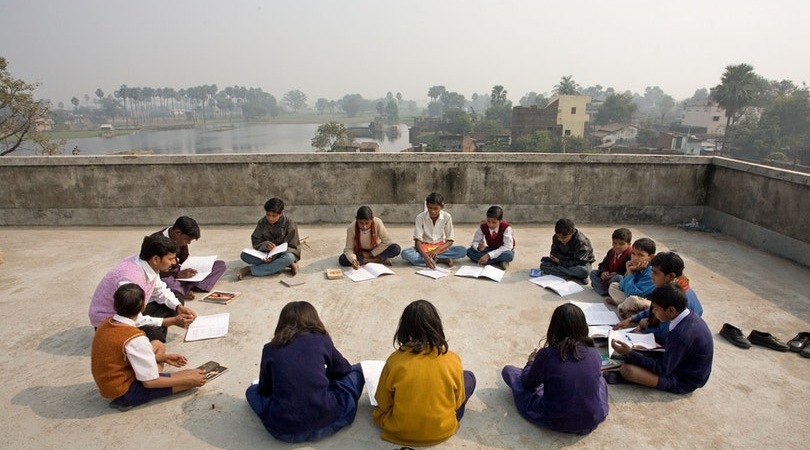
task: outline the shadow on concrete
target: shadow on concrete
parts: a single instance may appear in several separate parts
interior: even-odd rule
[[[37,349],[49,354],[64,356],[90,356],[90,351],[94,335],[93,327],[89,326],[82,326],[61,331],[46,337],[40,343]]]
[[[182,426],[192,435],[216,448],[233,448],[237,446],[243,448],[266,448],[271,447],[290,448],[297,447],[276,440],[265,430],[260,420],[252,411],[244,398],[237,397],[219,392],[215,393],[195,395],[184,402],[182,408],[186,416]],[[246,420],[249,416],[255,420]],[[238,434],[238,440],[233,439]],[[226,433],[222,430],[231,430]]]
[[[96,385],[90,382],[73,385],[61,386],[37,386],[24,389],[12,398],[12,404],[27,406],[36,414],[42,417],[50,419],[89,419],[120,412],[108,407],[109,401],[100,397]]]

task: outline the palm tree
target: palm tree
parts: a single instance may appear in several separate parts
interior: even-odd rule
[[[572,75],[571,75],[561,77],[560,83],[554,86],[553,92],[558,95],[579,95],[580,86],[574,81]]]
[[[731,151],[731,137],[730,128],[741,116],[747,106],[751,105],[756,94],[758,76],[754,73],[752,65],[747,64],[728,65],[721,79],[721,83],[711,90],[710,98],[725,110],[727,121],[724,136],[723,152],[727,148]]]
[[[505,90],[504,86],[500,85],[494,85],[491,91],[491,106],[497,106],[506,104],[507,100],[506,96],[508,92]]]

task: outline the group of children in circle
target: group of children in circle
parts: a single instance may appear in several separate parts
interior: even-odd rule
[[[554,309],[544,341],[529,354],[524,367],[504,366],[501,376],[512,391],[517,412],[529,422],[561,432],[589,434],[608,416],[607,383],[631,382],[679,394],[691,392],[705,384],[712,369],[713,339],[702,317],[702,307],[683,272],[683,260],[673,252],[655,253],[655,242],[645,237],[631,244],[631,232],[623,227],[613,232],[611,249],[595,270],[590,269],[595,260],[589,239],[567,219],[557,221],[549,255],[541,259],[541,271],[590,284],[609,303],[619,306],[624,318],[614,329],[636,326],[638,331],[652,333],[665,352],[648,355],[616,340],[608,344],[625,361],[619,371],[602,374],[602,356],[591,339],[583,310],[568,302]],[[359,364],[350,364],[335,347],[315,308],[306,301],[287,303],[281,310],[272,340],[262,350],[259,381],[246,390],[247,402],[273,437],[286,442],[318,441],[353,423],[365,381]],[[372,421],[382,429],[381,438],[402,445],[435,445],[454,435],[477,382],[472,372],[463,369],[460,357],[449,349],[438,310],[428,300],[416,300],[404,309],[393,339],[395,350],[386,360],[376,391]],[[195,368],[157,375],[156,364],[185,365],[184,357],[166,353],[162,344],[139,331],[145,307],[152,300],[141,286],[156,282],[150,275],[168,270],[159,251],[145,253],[146,238],[141,253],[143,280],[121,278],[119,269],[113,303],[115,314],[98,325],[93,347],[93,373],[101,394],[123,408],[203,384]],[[403,249],[392,241],[382,221],[366,206],[361,206],[347,232],[346,245],[338,260],[341,265],[357,268],[368,262],[387,263],[399,254],[412,264],[434,268],[439,261],[453,266],[452,260],[466,256],[478,264],[498,264],[505,269],[514,257],[515,237],[499,206],[490,207],[469,248],[454,245],[453,219],[444,209],[443,196],[434,192],[426,197],[426,210],[416,216],[413,247]],[[269,275],[288,268],[296,275],[301,254],[297,226],[283,213],[284,202],[274,197],[265,204],[266,216],[259,220],[251,236],[254,250],[269,252],[286,242],[287,251],[266,259],[242,252],[241,259],[249,265],[237,271],[237,277]],[[155,357],[147,375],[110,355],[123,346],[127,357],[139,353],[141,362],[150,344]],[[193,310],[176,310],[174,316],[192,320]],[[111,358],[115,361],[113,375],[102,366]],[[137,351],[129,352],[133,341],[138,341]],[[139,302],[118,299],[141,297]]]

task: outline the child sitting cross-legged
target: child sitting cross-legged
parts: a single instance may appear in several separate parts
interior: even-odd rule
[[[161,373],[165,363],[177,367],[183,367],[187,362],[186,357],[178,354],[166,354],[164,344],[158,340],[149,341],[144,332],[135,327],[135,321],[145,306],[145,294],[141,287],[133,283],[129,283],[120,286],[114,293],[114,307],[116,314],[100,323],[94,336],[91,352],[91,368],[93,377],[102,396],[113,400],[110,405],[123,411],[152,400],[201,386],[205,383],[204,371],[197,369],[186,369],[171,373]]]
[[[703,308],[695,292],[690,287],[688,278],[683,275],[684,263],[681,257],[673,252],[662,252],[655,255],[650,262],[651,270],[651,278],[655,287],[661,287],[668,283],[677,283],[685,292],[687,299],[687,308],[693,313],[702,316]],[[660,322],[652,313],[650,307],[628,318],[615,325],[614,329],[625,329],[637,323],[637,330],[644,333],[653,333],[658,344],[665,345],[669,332],[669,322]]]
[[[648,356],[617,340],[611,342],[614,352],[625,357],[620,372],[621,378],[607,381],[612,382],[625,380],[645,386],[678,394],[686,394],[704,386],[710,376],[713,358],[713,336],[707,325],[700,316],[688,310],[686,295],[682,288],[675,283],[668,283],[663,286],[655,289],[650,295],[653,313],[660,322],[669,322],[669,334],[661,357]]]

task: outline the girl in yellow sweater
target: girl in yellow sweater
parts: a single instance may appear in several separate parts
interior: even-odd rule
[[[462,370],[461,360],[457,354],[449,350],[438,311],[431,303],[425,300],[417,300],[408,305],[403,312],[394,339],[395,351],[389,356],[383,369],[375,395],[378,405],[373,412],[373,421],[382,428],[381,438],[396,444],[426,446],[441,443],[455,434],[459,427],[459,421],[463,415],[466,402],[474,391],[476,382],[473,372]]]

